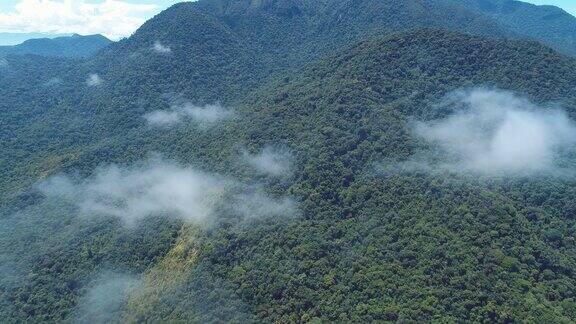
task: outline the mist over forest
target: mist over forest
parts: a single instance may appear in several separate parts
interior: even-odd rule
[[[148,21],[129,37],[113,42],[98,36],[72,36],[0,48],[0,322],[130,323],[141,322],[219,323],[224,322],[534,322],[567,323],[576,321],[576,149],[576,18],[555,7],[505,0],[372,0],[360,1],[338,0],[203,0],[175,4]]]

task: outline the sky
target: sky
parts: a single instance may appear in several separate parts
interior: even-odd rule
[[[0,45],[8,43],[10,38],[14,41],[15,34],[26,33],[40,33],[47,36],[51,34],[70,34],[75,33],[83,35],[101,34],[113,40],[117,40],[130,35],[147,20],[156,14],[181,0],[0,0]],[[28,35],[19,35],[24,39]]]
[[[553,5],[561,8],[573,15],[576,16],[576,0],[525,0],[525,2],[527,2],[539,5]]]
[[[76,33],[81,35],[102,34],[114,41],[129,36],[146,21],[161,11],[182,0],[0,0],[0,45],[12,45],[28,38],[35,38],[39,36],[50,36]],[[545,4],[558,6],[576,16],[576,0],[525,0],[529,2],[540,5]]]

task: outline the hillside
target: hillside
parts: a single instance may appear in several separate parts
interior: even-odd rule
[[[51,57],[66,57],[70,58],[87,57],[97,52],[112,43],[112,42],[102,35],[92,35],[86,36],[75,35],[52,38],[47,38],[31,39],[17,45],[11,46],[0,46],[0,56],[13,55],[21,55],[30,54]]]
[[[130,38],[118,45],[117,52],[142,50],[142,46],[158,41],[172,49],[175,54],[180,50],[189,49],[190,42],[206,48],[209,52],[224,44],[223,52],[228,52],[228,45],[245,46],[244,50],[237,52],[256,56],[255,64],[259,64],[258,69],[252,69],[252,74],[261,73],[263,77],[273,71],[281,71],[287,68],[298,68],[331,51],[352,43],[367,35],[378,33],[400,31],[418,27],[434,27],[455,30],[488,36],[506,36],[511,34],[504,27],[482,15],[463,9],[444,0],[423,1],[419,0],[401,1],[335,1],[285,0],[263,1],[237,0],[209,0],[175,5],[146,23]],[[215,31],[219,31],[216,38],[206,42],[203,38],[213,36]],[[190,28],[198,33],[189,33]],[[205,22],[203,26],[198,22]]]
[[[373,173],[372,164],[391,158],[408,158],[418,146],[406,123],[409,117],[434,118],[443,113],[434,110],[435,104],[446,92],[472,85],[491,85],[524,93],[538,102],[563,100],[571,104],[575,62],[535,43],[500,41],[433,30],[424,30],[391,36],[375,37],[251,94],[235,110],[244,117],[222,129],[198,133],[193,125],[160,130],[142,128],[78,156],[72,163],[75,169],[90,169],[105,152],[108,161],[133,161],[153,151],[235,177],[251,176],[247,169],[232,169],[238,144],[254,152],[267,145],[286,145],[298,162],[290,183],[267,181],[271,191],[296,196],[303,216],[294,220],[262,219],[245,224],[233,218],[213,228],[202,230],[192,246],[199,250],[192,267],[176,286],[160,288],[149,297],[136,297],[126,318],[155,320],[166,319],[292,321],[318,318],[328,320],[481,320],[573,320],[574,266],[573,219],[560,212],[572,208],[565,204],[574,199],[573,180],[553,178],[520,178],[512,181],[472,180],[457,174],[399,173],[383,177]],[[66,271],[53,277],[47,273],[41,283],[17,289],[16,299],[32,308],[52,309],[51,304],[23,298],[47,283],[59,285],[79,275]],[[69,256],[53,256],[62,249],[57,244],[50,260],[54,267],[67,267]],[[80,293],[73,288],[64,295],[50,295],[49,301]],[[81,245],[85,250],[100,235],[111,235],[104,231]],[[84,264],[90,269],[97,261],[88,255]],[[561,231],[560,239],[550,235],[551,231]],[[169,242],[149,244],[166,247]]]
[[[0,62],[0,137],[4,146],[0,158],[0,319],[10,322],[157,322],[161,321],[222,322],[398,321],[403,322],[570,322],[576,320],[576,218],[574,166],[573,122],[576,118],[576,61],[534,41],[519,40],[498,22],[446,1],[336,1],[279,0],[275,1],[207,0],[176,5],[149,21],[133,35],[85,59],[11,55]],[[465,137],[496,129],[507,135],[525,135],[501,152],[491,148],[500,142],[476,143]],[[505,112],[486,117],[471,114],[473,108],[486,102]],[[513,173],[517,160],[528,161],[526,173]],[[479,152],[501,164],[476,164]],[[548,149],[563,151],[550,162]],[[443,126],[455,124],[457,131],[447,132]],[[460,147],[461,139],[476,150]]]
[[[488,16],[517,34],[537,40],[554,48],[561,52],[572,56],[576,55],[576,18],[558,7],[552,6],[538,6],[524,2],[513,0],[464,0],[459,2],[469,9]]]
[[[421,31],[364,41],[351,49],[322,61],[286,82],[259,93],[241,109],[245,122],[231,127],[217,140],[210,138],[210,144],[219,148],[213,157],[230,156],[222,149],[243,142],[254,149],[273,143],[282,143],[290,148],[299,161],[294,182],[286,191],[299,197],[304,219],[278,224],[267,222],[207,231],[210,253],[202,253],[187,285],[178,286],[176,298],[160,299],[155,308],[135,318],[150,320],[188,318],[204,321],[250,316],[263,321],[307,321],[317,318],[329,321],[358,321],[391,320],[407,321],[494,320],[562,321],[573,319],[574,267],[573,220],[564,214],[574,196],[573,180],[529,178],[499,180],[490,178],[475,180],[456,174],[401,173],[384,176],[375,175],[371,165],[392,158],[406,158],[416,151],[418,140],[410,133],[407,121],[410,117],[434,118],[443,112],[434,111],[435,103],[447,92],[471,85],[488,84],[518,91],[541,101],[565,98],[574,102],[569,89],[576,75],[556,72],[569,71],[576,63],[534,43],[495,41],[436,31]],[[202,140],[187,139],[180,146],[203,146]],[[204,307],[201,301],[207,297],[222,308]],[[205,291],[214,285],[226,287],[212,294]],[[563,231],[559,239],[549,235],[554,230]],[[199,306],[206,312],[196,313]]]
[[[10,177],[0,177],[0,183],[17,179],[18,184],[10,183],[0,186],[1,191],[13,193],[22,190],[21,183],[31,184],[42,174],[51,173],[42,165],[47,156],[75,155],[88,146],[95,146],[100,139],[114,137],[119,131],[135,130],[141,123],[141,112],[154,110],[166,106],[165,94],[178,94],[196,104],[236,102],[266,82],[306,65],[329,52],[351,44],[366,36],[424,26],[442,27],[487,35],[507,35],[500,27],[482,17],[449,5],[443,0],[426,1],[416,0],[401,3],[388,1],[340,1],[335,5],[321,1],[269,1],[245,11],[251,1],[208,1],[177,4],[147,22],[131,37],[113,44],[94,57],[77,63],[61,61],[47,64],[47,60],[28,57],[7,58],[0,74],[0,94],[4,99],[0,104],[4,117],[0,122],[0,138],[9,143],[5,159]],[[88,86],[87,79],[95,74],[103,83],[95,87]],[[44,146],[38,144],[46,141],[46,130],[59,140]],[[284,6],[292,6],[297,14],[285,16]],[[20,171],[20,166],[33,164],[35,173],[29,174],[30,168]],[[24,149],[35,153],[21,156]],[[72,115],[75,123],[67,122]],[[362,15],[350,15],[355,11]]]

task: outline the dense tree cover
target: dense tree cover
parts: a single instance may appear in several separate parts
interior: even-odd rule
[[[102,139],[109,142],[119,128],[125,132],[141,126],[143,112],[166,107],[166,94],[178,94],[198,104],[216,102],[233,103],[250,94],[253,90],[288,71],[299,69],[325,54],[371,35],[424,26],[452,29],[489,36],[507,36],[509,31],[482,15],[443,0],[425,1],[282,1],[256,2],[237,0],[233,1],[205,1],[178,4],[150,20],[131,37],[109,46],[95,57],[79,62],[17,56],[3,60],[0,66],[0,109],[4,117],[0,120],[0,138],[10,143],[6,147],[17,148],[6,151],[0,162],[7,165],[9,177],[0,177],[2,191],[17,192],[23,188],[20,184],[29,184],[50,171],[44,162],[49,160],[59,167]],[[86,78],[95,73],[103,80],[98,87],[87,87]],[[171,49],[170,53],[157,53],[152,48],[157,41]],[[3,183],[10,179],[18,179],[17,183]],[[74,116],[74,123],[69,122],[69,116]]]
[[[236,284],[235,295],[248,301],[261,319],[284,321],[311,320],[317,317],[326,320],[498,320],[566,321],[573,319],[574,295],[574,222],[565,212],[574,196],[573,180],[551,179],[527,179],[514,181],[489,179],[474,179],[448,174],[375,175],[371,165],[386,158],[411,155],[416,145],[405,126],[407,116],[435,117],[446,112],[435,111],[435,97],[466,84],[486,84],[515,89],[531,95],[537,100],[557,100],[562,97],[569,98],[571,79],[566,73],[559,74],[557,87],[542,89],[547,69],[567,72],[572,60],[565,60],[566,67],[546,65],[544,57],[552,53],[546,49],[528,60],[534,70],[516,69],[515,60],[524,61],[533,44],[501,42],[431,31],[424,31],[364,42],[341,55],[326,60],[266,95],[256,96],[248,120],[259,127],[238,127],[249,130],[245,136],[252,143],[287,142],[301,160],[296,183],[288,190],[303,199],[304,221],[285,225],[253,224],[214,233],[206,256],[200,262],[209,266],[215,274]],[[427,89],[423,95],[413,94],[419,89]],[[511,76],[523,81],[510,83]],[[203,274],[209,282],[214,274]]]
[[[11,56],[0,72],[1,138],[6,148],[0,157],[1,175],[2,228],[0,258],[20,270],[0,281],[0,316],[13,321],[74,320],[91,278],[100,271],[111,268],[144,275],[144,291],[131,297],[120,318],[129,321],[187,320],[192,321],[411,321],[540,321],[569,322],[575,320],[576,267],[574,181],[570,178],[474,178],[456,173],[380,172],[375,166],[387,159],[407,159],[423,144],[410,133],[407,123],[410,118],[429,120],[451,112],[436,104],[446,93],[463,87],[485,85],[517,91],[540,103],[562,103],[572,117],[575,113],[576,62],[534,42],[491,39],[430,29],[367,38],[361,20],[376,23],[387,14],[377,10],[373,18],[345,16],[339,27],[319,24],[315,30],[294,20],[312,21],[309,11],[292,6],[293,1],[273,1],[268,9],[240,5],[246,2],[205,2],[179,5],[150,21],[130,39],[116,43],[91,60],[66,61],[30,56]],[[29,186],[38,179],[64,171],[89,174],[99,165],[114,162],[126,164],[143,159],[153,151],[208,171],[265,183],[269,193],[297,197],[301,214],[294,218],[265,217],[242,221],[223,210],[214,226],[188,228],[179,222],[153,218],[135,228],[125,229],[115,219],[82,219],[73,206],[43,196]],[[160,129],[148,127],[142,117],[145,112],[166,107],[173,92],[200,104],[218,101],[233,108],[238,118],[206,131],[189,124]],[[262,177],[237,163],[240,146],[254,153],[267,145],[285,145],[295,156],[294,178],[282,181]],[[437,2],[406,4],[367,1],[357,4],[402,13],[399,17],[420,17]],[[268,42],[278,35],[302,30],[311,32],[287,40],[285,47]],[[361,42],[311,64],[311,60],[351,40],[363,38]],[[333,9],[321,0],[328,16],[354,9],[345,0]],[[345,30],[344,26],[355,26],[341,40],[332,40],[331,30]],[[89,73],[98,73],[104,82],[92,87],[85,84]],[[158,39],[173,52],[157,53],[151,48]],[[386,31],[424,24],[408,19],[407,26],[386,26]],[[203,12],[212,6],[223,11]]]
[[[30,39],[20,44],[12,46],[0,46],[0,56],[32,54],[36,55],[52,57],[87,57],[97,52],[113,42],[101,35],[90,35],[86,36],[76,35],[62,37],[50,38]]]
[[[108,271],[124,271],[128,273],[140,273],[164,256],[175,241],[178,227],[163,220],[152,220],[145,226],[130,230],[123,229],[116,219],[80,220],[74,215],[77,211],[71,208],[66,209],[58,202],[35,201],[35,207],[10,215],[2,214],[0,247],[2,264],[0,268],[2,275],[0,281],[0,316],[3,322],[42,321],[52,321],[75,320],[79,296],[85,295],[90,283],[101,273]]]
[[[551,5],[547,6],[537,6],[526,2],[514,0],[458,0],[458,2],[470,9],[488,16],[514,31],[515,33],[535,39],[573,57],[576,53],[575,41],[576,29],[576,18],[570,14],[559,8]]]

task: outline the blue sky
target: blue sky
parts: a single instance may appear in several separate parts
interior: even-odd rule
[[[12,44],[18,40],[37,36],[39,32],[45,35],[68,34],[76,33],[84,35],[97,33],[102,34],[114,40],[129,36],[143,23],[159,12],[174,4],[183,1],[175,0],[0,0],[0,45],[7,44]],[[524,0],[528,2],[541,5],[545,4],[558,6],[576,16],[576,0]]]
[[[0,44],[6,43],[7,35],[17,33],[70,34],[75,33],[84,35],[95,34],[102,34],[114,40],[129,36],[148,19],[170,6],[181,1],[175,0],[0,0]]]
[[[576,16],[576,0],[528,0],[524,2],[528,2],[539,5],[554,5],[560,7],[575,16]]]

